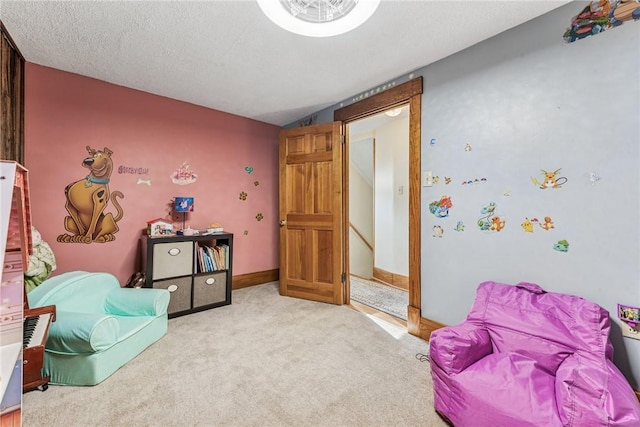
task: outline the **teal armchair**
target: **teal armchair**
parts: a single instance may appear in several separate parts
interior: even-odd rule
[[[163,289],[121,288],[116,276],[106,273],[92,273],[81,271],[75,271],[55,276],[45,281],[27,295],[30,308],[52,305],[56,305],[56,321],[51,324],[45,348],[44,375],[50,377],[50,384],[71,385],[95,385],[103,381],[124,365],[166,334],[168,321],[167,312],[169,292]]]

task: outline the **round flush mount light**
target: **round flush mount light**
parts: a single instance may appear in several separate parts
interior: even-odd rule
[[[401,114],[402,110],[402,108],[396,108],[394,109],[393,109],[385,111],[385,114],[390,117],[396,117]]]
[[[257,0],[260,7],[269,19],[284,29],[297,34],[313,37],[327,37],[342,34],[356,28],[367,20],[375,12],[381,0]]]

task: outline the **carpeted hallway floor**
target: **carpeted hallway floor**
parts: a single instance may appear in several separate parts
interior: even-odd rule
[[[401,319],[407,320],[407,308],[409,300],[407,291],[355,276],[350,275],[351,299]]]

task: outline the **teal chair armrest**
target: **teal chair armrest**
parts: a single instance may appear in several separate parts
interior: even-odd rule
[[[167,312],[170,297],[169,292],[165,289],[135,288],[117,288],[112,290],[106,295],[105,308],[105,313],[123,316],[150,316],[154,317],[162,315]]]
[[[46,350],[60,353],[73,354],[92,353],[104,350],[114,345],[117,341],[119,330],[119,321],[113,316],[102,314],[92,314],[62,311],[58,310],[56,313],[56,321],[51,323],[46,346]]]

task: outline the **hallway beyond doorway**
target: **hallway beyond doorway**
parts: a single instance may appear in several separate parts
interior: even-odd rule
[[[355,301],[373,308],[405,321],[407,320],[408,292],[404,290],[370,280],[351,275],[350,278],[351,296],[351,300]]]

